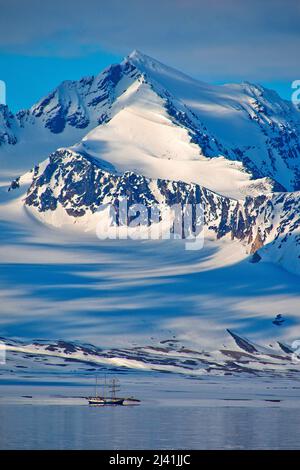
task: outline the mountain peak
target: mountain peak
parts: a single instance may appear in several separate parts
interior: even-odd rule
[[[124,62],[129,62],[136,67],[140,69],[150,68],[151,69],[157,69],[159,65],[159,67],[167,67],[155,59],[147,55],[136,49],[135,49],[125,58]]]
[[[134,49],[128,56],[129,59],[142,58],[146,55],[144,54],[140,51],[136,49]]]
[[[129,63],[150,79],[154,80],[161,84],[163,87],[168,88],[170,85],[170,80],[174,82],[196,84],[197,82],[199,86],[202,82],[196,81],[187,75],[170,66],[166,65],[158,60],[147,55],[138,50],[134,50],[124,59],[123,64]]]

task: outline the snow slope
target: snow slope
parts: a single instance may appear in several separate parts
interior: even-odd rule
[[[165,223],[163,218],[166,208],[172,209],[174,204],[199,206],[201,210],[195,219],[197,229],[180,229],[180,235],[184,238],[192,234],[203,237],[208,236],[218,240],[223,238],[240,241],[246,254],[254,254],[253,261],[258,262],[265,259],[274,261],[292,272],[300,273],[300,206],[299,193],[271,193],[267,195],[247,196],[245,200],[239,201],[220,195],[196,184],[166,179],[150,179],[140,174],[129,171],[121,173],[104,162],[86,155],[81,146],[81,154],[73,149],[62,149],[55,152],[45,161],[27,173],[19,180],[14,180],[8,191],[14,192],[19,203],[25,205],[32,215],[48,225],[68,229],[76,229],[80,234],[84,231],[106,235],[111,226],[111,213],[107,206],[117,208],[122,200],[126,199],[128,208],[142,204],[147,212],[139,224],[141,232],[137,234],[138,238],[144,238],[147,232],[151,238],[151,230],[155,238],[160,238],[168,232],[173,232],[174,217]],[[150,210],[155,207],[158,212],[158,220],[149,218]],[[25,193],[22,184],[25,179],[28,184]],[[133,231],[126,231],[127,236],[133,236]],[[122,230],[130,225],[130,217]],[[119,228],[123,223],[116,223]]]
[[[149,241],[121,240],[100,241],[94,233],[70,232],[54,229],[36,222],[16,199],[16,191],[6,192],[7,202],[1,206],[0,285],[1,311],[1,337],[45,338],[59,338],[91,343],[106,348],[141,346],[152,343],[151,337],[155,338],[155,343],[175,336],[188,348],[210,351],[222,349],[222,344],[227,344],[228,336],[226,329],[232,330],[254,342],[267,345],[276,341],[291,344],[300,335],[299,310],[300,293],[298,277],[269,262],[250,263],[239,242],[223,239],[216,242],[206,237],[204,247],[201,251],[186,251],[182,240]],[[276,327],[272,322],[276,313],[283,313],[287,319],[283,327]]]
[[[166,179],[191,183],[197,183],[222,194],[239,199],[244,198],[247,192],[259,194],[261,190],[272,191],[272,184],[265,179],[261,180],[256,184],[252,181],[240,162],[232,162],[221,156],[209,159],[203,155],[198,145],[192,142],[187,128],[179,126],[167,112],[164,99],[157,95],[149,84],[141,79],[129,87],[116,101],[112,108],[110,121],[93,129],[79,144],[71,148],[76,151],[110,162],[118,172],[132,171],[153,178]]]
[[[18,368],[22,369],[23,380],[28,375],[38,378],[46,364],[51,365],[54,374],[62,374],[67,375],[75,369],[77,373],[85,374],[97,371],[98,367],[121,371],[125,369],[130,369],[140,371],[155,371],[181,374],[192,377],[202,377],[231,375],[247,377],[258,376],[262,377],[271,373],[277,378],[282,377],[297,379],[299,372],[299,365],[293,358],[293,348],[288,352],[281,349],[279,343],[266,347],[258,345],[228,330],[234,341],[229,341],[230,345],[221,347],[222,349],[208,352],[204,350],[187,348],[182,341],[174,338],[168,338],[140,346],[107,349],[103,349],[90,344],[59,340],[35,340],[31,342],[23,342],[0,338],[6,346],[7,364],[1,374],[13,378],[18,372]]]

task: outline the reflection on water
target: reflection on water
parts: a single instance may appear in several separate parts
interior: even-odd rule
[[[299,434],[300,410],[292,409],[275,408],[219,407],[210,408],[188,406],[151,406],[94,408],[86,406],[35,406],[5,405],[0,408],[0,449],[170,449],[293,449],[300,448]]]

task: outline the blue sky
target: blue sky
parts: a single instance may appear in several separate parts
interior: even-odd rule
[[[292,81],[300,78],[299,62],[300,38],[300,2],[296,0],[270,0],[245,2],[240,0],[154,0],[150,3],[143,0],[84,0],[53,0],[44,4],[37,0],[11,0],[7,2],[0,0],[0,79],[7,83],[7,103],[13,111],[28,107],[58,85],[61,81],[99,73],[103,68],[113,62],[118,62],[135,48],[190,75],[205,81],[216,83],[247,81],[256,82],[275,89],[286,99],[290,99]]]

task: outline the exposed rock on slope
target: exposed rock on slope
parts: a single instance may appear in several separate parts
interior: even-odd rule
[[[100,162],[67,149],[61,149],[50,156],[48,161],[32,169],[32,180],[25,198],[25,204],[38,217],[51,224],[62,226],[70,224],[82,225],[84,229],[95,228],[90,222],[94,215],[101,224],[101,214],[96,211],[105,203],[117,208],[120,200],[126,198],[129,206],[135,204],[143,204],[148,210],[155,205],[170,206],[177,204],[200,204],[203,211],[203,220],[206,232],[218,239],[225,237],[240,240],[245,246],[248,253],[254,253],[264,246],[278,258],[284,260],[284,265],[289,268],[289,259],[287,251],[291,249],[290,242],[293,243],[294,252],[293,256],[299,259],[300,249],[300,202],[299,193],[277,193],[255,197],[248,196],[244,201],[236,201],[213,192],[198,185],[164,180],[153,180],[132,172],[118,173],[101,167]],[[11,187],[18,187],[16,180]],[[148,225],[148,218],[144,223]]]

